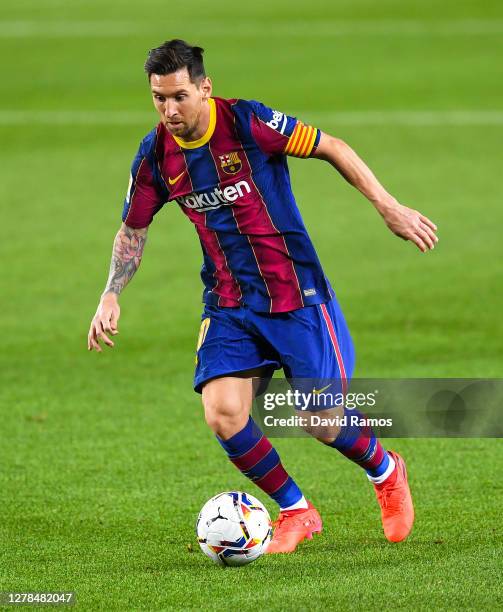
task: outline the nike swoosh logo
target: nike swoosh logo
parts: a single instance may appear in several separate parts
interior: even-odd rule
[[[313,394],[319,394],[326,390],[327,389],[333,384],[331,383],[321,389],[318,390],[313,388]]]
[[[179,175],[172,179],[171,177],[168,177],[168,181],[171,186],[173,185],[184,175],[185,171],[182,171]]]

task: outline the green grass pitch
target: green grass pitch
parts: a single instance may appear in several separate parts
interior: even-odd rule
[[[113,236],[118,227],[130,162],[140,140],[155,122],[142,66],[147,49],[177,35],[206,47],[206,65],[218,95],[255,98],[311,122],[353,145],[398,199],[421,210],[439,225],[440,243],[427,256],[390,234],[369,204],[322,161],[291,160],[294,191],[327,273],[333,282],[356,342],[358,376],[413,377],[499,377],[503,376],[501,149],[503,138],[503,7],[495,1],[363,0],[258,3],[71,0],[19,0],[0,7],[0,199],[2,203],[1,299],[0,591],[75,591],[79,608],[87,610],[233,609],[301,610],[316,609],[494,609],[503,605],[501,582],[503,546],[501,528],[503,445],[495,439],[417,439],[385,441],[407,458],[418,517],[408,542],[392,546],[383,539],[374,493],[357,467],[312,440],[277,440],[285,466],[322,511],[325,531],[293,555],[264,558],[243,569],[219,569],[198,552],[193,521],[206,498],[226,489],[246,489],[276,509],[229,464],[204,424],[199,397],[190,389],[200,312],[199,248],[193,228],[175,206],[166,206],[153,223],[141,270],[121,298],[122,314],[116,348],[101,355],[86,352],[86,333],[106,278]]]

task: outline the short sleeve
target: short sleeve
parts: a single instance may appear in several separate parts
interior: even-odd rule
[[[148,226],[152,221],[154,216],[162,207],[165,201],[164,195],[157,184],[152,168],[152,155],[149,145],[149,136],[141,144],[132,164],[131,168],[130,179],[122,213],[122,221],[131,228],[140,228]]]
[[[258,145],[266,154],[273,155],[281,154],[304,158],[309,157],[317,147],[321,134],[320,130],[304,123],[296,118],[270,108],[259,102],[249,101],[251,108],[250,126],[253,138]]]

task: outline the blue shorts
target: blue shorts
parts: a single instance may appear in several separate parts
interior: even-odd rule
[[[246,307],[231,308],[205,305],[197,346],[194,391],[201,393],[203,384],[211,379],[225,375],[230,375],[254,368],[265,366],[272,370],[283,368],[286,377],[290,379],[340,379],[349,383],[354,369],[354,348],[348,328],[338,303],[335,297],[327,303],[309,306],[289,312],[272,314],[253,311]]]

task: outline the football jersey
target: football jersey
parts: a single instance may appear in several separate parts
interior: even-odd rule
[[[252,100],[209,98],[210,120],[206,133],[196,141],[186,142],[170,134],[161,122],[142,141],[132,165],[130,183],[123,210],[122,221],[132,228],[145,228],[166,202],[176,203],[195,226],[203,252],[202,278],[204,285],[203,302],[223,307],[245,306],[260,312],[279,313],[329,301],[334,295],[306,230],[292,192],[286,156],[309,157],[319,143],[320,131],[292,117]]]

